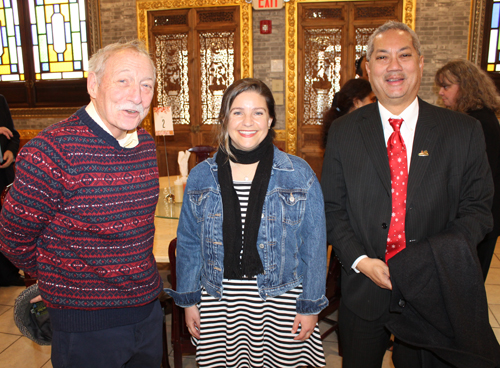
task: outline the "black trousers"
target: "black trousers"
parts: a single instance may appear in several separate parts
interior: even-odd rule
[[[368,321],[359,317],[348,308],[341,302],[339,309],[339,324],[340,342],[342,346],[343,354],[343,368],[381,368],[391,334],[385,327],[390,316],[388,311],[382,315],[379,319],[372,321]],[[394,342],[393,357],[392,357],[395,368],[452,368],[453,366],[445,362],[429,351],[408,345],[400,341],[396,337]]]
[[[492,233],[487,234],[485,238],[478,244],[477,249],[478,256],[482,271],[484,280],[486,280],[487,275],[489,270],[492,258],[494,254],[498,234],[492,232]]]
[[[71,332],[53,331],[52,349],[51,356],[53,368],[160,368],[163,354],[162,343],[163,315],[159,301],[155,301],[155,305],[150,315],[142,321],[134,324],[102,330],[86,332]]]
[[[13,280],[19,279],[20,275],[19,273],[19,269],[15,266],[1,253],[0,254],[0,286],[6,286],[10,285]]]

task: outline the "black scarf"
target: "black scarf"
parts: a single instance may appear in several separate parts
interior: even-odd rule
[[[229,158],[224,149],[219,148],[216,158],[216,162],[218,166],[218,176],[223,205],[223,234],[224,256],[224,277],[230,279],[241,279],[245,276],[252,277],[263,272],[263,266],[257,250],[257,240],[263,206],[271,174],[274,152],[271,134],[268,134],[258,147],[251,151],[236,150],[231,144],[231,151],[237,159]],[[242,235],[241,210],[236,192],[234,188],[231,169],[229,159],[235,162],[243,164],[259,163],[251,186],[245,224],[242,256],[240,257],[242,246]]]

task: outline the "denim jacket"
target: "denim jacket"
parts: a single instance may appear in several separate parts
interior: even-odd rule
[[[329,304],[325,296],[326,270],[326,233],[323,197],[320,185],[313,171],[304,160],[282,152],[275,147],[271,177],[263,207],[257,242],[258,253],[262,261],[264,272],[256,277],[260,297],[264,300],[269,297],[280,295],[302,284],[303,290],[296,303],[296,312],[304,315],[317,314]],[[209,158],[193,168],[188,178],[177,233],[177,291],[168,289],[164,290],[173,297],[176,304],[182,307],[193,306],[201,300],[201,289],[203,285],[207,292],[214,297],[220,299],[223,293],[224,257],[222,224],[224,214],[215,158]]]

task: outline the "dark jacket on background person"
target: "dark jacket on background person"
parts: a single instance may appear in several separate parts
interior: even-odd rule
[[[2,153],[2,159],[4,153],[9,150],[16,156],[18,152],[20,143],[20,137],[19,133],[15,130],[13,122],[9,108],[6,100],[4,96],[0,94],[0,126],[6,127],[13,133],[13,137],[9,139],[4,135],[0,133],[0,145]],[[13,182],[15,173],[14,166],[14,162],[8,167],[0,170],[0,192],[9,184]]]

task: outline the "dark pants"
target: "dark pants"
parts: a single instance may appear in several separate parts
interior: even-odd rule
[[[357,316],[341,302],[339,309],[339,336],[343,354],[343,368],[380,368],[390,339],[390,332],[384,327],[388,320],[389,314],[388,312],[378,319],[373,321],[367,321]]]
[[[156,301],[151,313],[145,320],[135,324],[95,331],[73,333],[69,332],[53,331],[52,350],[51,356],[53,368],[160,368],[162,359],[162,327],[163,315],[159,301]]]
[[[478,256],[482,271],[484,280],[486,279],[494,252],[497,240],[497,234],[490,233],[486,235],[486,237],[478,244],[477,249]]]
[[[15,266],[0,252],[0,286],[8,286],[16,284],[15,281],[19,280],[20,276],[19,269]]]
[[[393,362],[396,368],[402,367],[407,368],[453,368],[454,366],[445,362],[429,351],[410,346],[400,341],[396,338],[394,343],[393,356]]]
[[[383,314],[379,319],[372,321],[368,321],[359,317],[350,310],[341,302],[339,309],[339,330],[343,353],[343,368],[381,368],[390,337],[390,332],[384,327],[389,318],[389,312]],[[393,351],[393,363],[396,368],[451,368],[454,367],[446,363],[429,351],[410,346],[401,342],[396,338]]]

